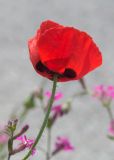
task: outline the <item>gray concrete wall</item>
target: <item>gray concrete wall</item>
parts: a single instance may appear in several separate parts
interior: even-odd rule
[[[114,1],[112,0],[39,0],[0,0],[0,122],[6,122],[13,108],[16,106],[20,109],[22,106],[22,102],[31,91],[36,88],[42,79],[34,71],[29,60],[28,55],[27,40],[28,42],[29,37],[33,36],[36,30],[42,21],[46,19],[51,19],[65,25],[73,26],[88,32],[95,40],[99,46],[101,51],[103,54],[103,65],[95,71],[87,75],[85,78],[89,86],[92,87],[97,84],[114,84],[114,14]],[[82,98],[77,98],[73,104],[72,112],[66,117],[58,121],[53,132],[53,138],[57,135],[68,135],[76,148],[75,152],[71,153],[62,153],[54,159],[70,160],[114,160],[114,142],[109,141],[106,137],[107,132],[108,118],[107,114],[100,105],[99,101],[87,96]],[[32,129],[28,133],[34,137],[41,123],[42,115],[37,108],[37,112],[32,111],[27,118],[26,123],[29,123]],[[59,86],[59,90],[66,90],[65,97],[68,97],[72,93],[80,90],[80,86],[78,82],[74,81],[75,82],[66,83]],[[44,158],[39,151],[38,156],[31,159],[37,160],[40,159],[44,160]],[[46,136],[43,136],[40,145],[45,145]],[[24,153],[16,155],[18,156],[12,158],[12,160],[20,160],[20,156]],[[50,87],[51,83],[52,82],[47,81]]]

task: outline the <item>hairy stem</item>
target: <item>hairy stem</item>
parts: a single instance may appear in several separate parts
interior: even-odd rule
[[[25,160],[29,158],[32,152],[32,151],[38,143],[40,139],[41,138],[45,128],[47,124],[50,113],[54,99],[56,89],[57,79],[57,75],[55,75],[53,79],[53,83],[52,92],[50,100],[48,104],[48,109],[44,119],[43,123],[39,132],[33,145],[28,153],[22,160]]]

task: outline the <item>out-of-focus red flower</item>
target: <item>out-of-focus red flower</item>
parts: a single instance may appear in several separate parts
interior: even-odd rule
[[[100,52],[98,48],[92,39],[88,34],[77,29],[72,27],[66,27],[49,20],[47,20],[42,23],[35,36],[31,39],[30,39],[28,44],[29,48],[30,56],[31,61],[36,71],[41,75],[50,79],[53,79],[53,75],[56,74],[58,75],[58,81],[65,82],[63,81],[77,80],[81,78],[86,74],[101,65],[102,61],[102,57]]]

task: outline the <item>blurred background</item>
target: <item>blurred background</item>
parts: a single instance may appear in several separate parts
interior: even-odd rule
[[[33,36],[42,21],[48,19],[55,21],[64,25],[73,26],[81,30],[88,32],[94,39],[98,45],[103,55],[103,66],[90,73],[84,78],[91,89],[98,84],[114,85],[114,12],[114,0],[79,0],[21,0],[0,0],[0,123],[6,123],[10,114],[15,107],[19,109],[21,108],[24,100],[40,83],[42,79],[34,70],[29,60],[27,42],[29,38]],[[75,99],[71,113],[66,117],[58,121],[53,132],[53,139],[55,135],[63,135],[68,136],[75,147],[75,151],[70,153],[62,153],[56,156],[54,159],[73,160],[113,160],[114,154],[114,142],[107,139],[106,134],[107,134],[108,116],[105,110],[101,106],[98,100],[88,96],[80,97]],[[35,136],[40,126],[43,116],[41,111],[37,112],[31,111],[28,116],[25,123],[31,124],[30,125],[29,135]],[[58,86],[58,90],[63,92],[64,96],[64,99],[69,97],[73,93],[77,92],[81,90],[81,84],[77,81],[72,82],[63,83]],[[38,153],[39,158],[33,157],[32,160],[40,159],[44,160],[42,153]],[[20,160],[20,156],[24,153],[20,153],[11,159],[14,160]],[[46,87],[49,90],[52,84],[48,79]],[[46,137],[44,134],[40,143],[45,144]]]

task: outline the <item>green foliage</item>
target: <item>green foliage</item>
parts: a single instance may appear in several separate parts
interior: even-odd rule
[[[110,140],[114,140],[114,136],[108,135],[107,136]]]
[[[33,94],[31,95],[30,95],[24,103],[24,107],[28,110],[28,109],[32,109],[35,108],[36,104],[35,106],[35,98]]]

